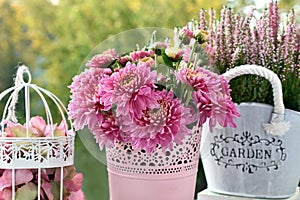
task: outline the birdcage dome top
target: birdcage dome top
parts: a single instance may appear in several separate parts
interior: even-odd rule
[[[6,169],[29,168],[48,168],[66,166],[72,165],[74,158],[74,140],[75,134],[72,123],[68,118],[66,109],[62,102],[51,92],[32,83],[32,77],[30,71],[26,66],[23,65],[18,67],[15,79],[15,85],[5,90],[0,95],[0,101],[2,102],[6,99],[5,105],[2,112],[2,116],[0,124],[0,167]],[[31,108],[37,105],[32,105],[30,98],[34,95],[39,98],[44,111],[41,116],[37,115],[31,116]],[[18,107],[15,105],[24,103],[24,112],[23,117],[16,116]],[[53,122],[56,118],[61,119],[60,123]],[[52,106],[49,106],[50,101]]]

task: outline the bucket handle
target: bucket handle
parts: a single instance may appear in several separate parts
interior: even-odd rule
[[[288,131],[290,127],[290,123],[285,121],[284,120],[284,112],[285,110],[283,100],[282,87],[281,82],[277,75],[272,71],[264,67],[256,65],[242,65],[231,69],[223,74],[222,75],[223,77],[229,81],[234,78],[239,76],[248,74],[257,75],[265,78],[271,83],[273,91],[274,108],[270,121],[270,123],[263,124],[263,126],[265,130],[268,134],[277,135],[283,135]]]

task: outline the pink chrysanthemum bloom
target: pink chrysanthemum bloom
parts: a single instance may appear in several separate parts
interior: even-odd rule
[[[220,78],[217,74],[205,69],[201,67],[197,67],[196,70],[189,68],[182,68],[176,73],[175,74],[176,78],[183,83],[188,85],[192,87],[196,90],[200,90],[203,92],[207,93],[211,91],[219,92],[222,88],[220,86]]]
[[[239,117],[239,114],[236,107],[233,103],[230,95],[230,91],[229,87],[228,82],[224,77],[217,75],[209,71],[205,80],[205,90],[201,89],[204,87],[194,87],[197,89],[192,94],[194,102],[197,106],[199,113],[199,125],[203,125],[209,117],[209,124],[211,132],[214,127],[215,127],[217,123],[223,127],[231,126],[232,127],[236,127],[236,126],[233,120],[234,118]],[[198,72],[206,70],[198,68]]]
[[[156,77],[156,71],[151,72],[149,66],[148,68],[145,64],[139,63],[136,65],[128,62],[125,68],[121,69],[119,72],[115,73],[110,77],[103,79],[100,85],[99,90],[99,94],[101,94],[100,100],[105,106],[105,101],[111,101],[111,104],[117,104],[116,116],[125,115],[131,114],[131,116],[140,116],[142,111],[148,107],[154,108],[157,104],[157,96],[153,93],[152,88],[155,88],[154,82]]]
[[[72,83],[69,87],[71,91],[71,100],[68,106],[68,113],[70,118],[74,120],[74,126],[76,130],[82,129],[86,124],[91,131],[99,122],[98,121],[102,119],[101,114],[101,110],[103,107],[103,105],[99,104],[98,87],[100,80],[105,76],[111,75],[111,70],[106,68],[107,69],[99,68],[92,68],[86,70],[79,75],[75,76]]]
[[[145,58],[146,57],[153,57],[155,56],[155,52],[152,50],[137,50],[139,51],[135,51],[130,53],[130,57],[132,61],[133,62],[137,62],[141,59]]]
[[[228,82],[225,78],[203,68],[197,67],[196,70],[189,68],[181,68],[175,75],[179,81],[190,86],[194,88],[195,91],[191,94],[194,102],[197,106],[199,113],[199,125],[204,124],[209,118],[209,124],[211,131],[215,127],[217,123],[224,127],[230,126],[235,127],[233,120],[234,118],[239,117],[236,107],[232,102],[230,95],[230,91],[229,87]]]
[[[205,123],[207,119],[209,119],[209,123],[210,131],[212,131],[214,127],[218,124],[223,127],[231,126],[232,127],[236,127],[236,125],[233,120],[235,118],[239,117],[239,114],[236,107],[232,101],[230,96],[219,94],[207,94],[200,92],[202,91],[197,91],[192,94],[193,95],[193,99],[197,106],[199,113],[199,125],[201,125]]]
[[[206,120],[212,116],[212,111],[213,103],[212,103],[210,98],[208,94],[204,93],[203,92],[199,90],[192,93],[192,97],[195,104],[197,105],[198,113],[199,120],[198,121],[199,125],[203,125],[206,121]]]
[[[152,67],[154,64],[155,63],[153,58],[149,57],[145,57],[141,59],[140,58],[139,63],[145,64],[147,67]]]
[[[172,148],[172,141],[180,144],[185,135],[191,134],[191,131],[185,126],[191,123],[190,111],[181,104],[180,100],[176,98],[174,100],[174,94],[171,92],[167,92],[164,90],[162,91],[156,91],[159,98],[157,102],[159,103],[159,108],[149,109],[143,110],[143,113],[140,119],[135,119],[134,123],[133,121],[124,117],[122,129],[128,137],[130,142],[132,143],[133,149],[143,149],[150,153],[154,151],[159,144],[164,149],[168,148]]]
[[[108,111],[103,115],[103,119],[102,124],[96,127],[93,132],[94,137],[99,146],[101,150],[103,149],[104,145],[109,148],[110,146],[111,148],[116,141],[121,141],[122,143],[123,139],[122,134],[123,134],[122,130],[120,130],[118,123],[115,119],[115,118],[112,112]]]
[[[115,49],[111,49],[111,50],[104,51],[102,54],[98,54],[93,57],[92,58],[86,65],[87,67],[96,68],[106,68],[114,62],[114,60],[118,59],[119,56],[117,54]]]
[[[128,61],[132,61],[131,60],[130,56],[126,55],[119,58],[119,63],[123,66],[125,66]]]
[[[142,117],[142,113],[146,108],[150,108],[152,109],[158,107],[157,99],[160,97],[155,92],[152,87],[146,86],[142,86],[137,92],[133,93],[133,94],[129,101],[128,106],[129,111],[131,118],[140,118]]]
[[[220,79],[221,87],[221,91],[224,95],[225,96],[229,96],[230,98],[230,91],[231,91],[227,80],[222,76],[217,77]]]
[[[110,76],[106,76],[102,78],[99,83],[98,86],[97,96],[99,100],[99,104],[103,106],[103,110],[106,111],[110,110],[112,108],[112,104],[113,104],[112,98],[114,95],[114,81]],[[116,73],[118,72],[113,72]]]

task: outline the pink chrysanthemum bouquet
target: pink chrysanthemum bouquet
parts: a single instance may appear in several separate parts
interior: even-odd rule
[[[131,143],[133,150],[142,149],[149,153],[153,152],[158,146],[163,149],[172,148],[173,142],[180,144],[185,135],[191,134],[190,128],[194,125],[200,126],[207,121],[211,129],[218,125],[225,127],[230,126],[235,127],[233,119],[239,116],[235,106],[231,100],[228,82],[222,77],[206,69],[204,63],[206,59],[205,44],[208,35],[198,26],[191,27],[187,26],[181,29],[175,29],[173,46],[169,41],[163,42],[158,42],[152,37],[148,45],[141,49],[137,49],[126,53],[118,52],[114,49],[107,50],[100,54],[94,55],[86,64],[87,68],[80,74],[74,77],[70,86],[71,98],[68,108],[70,118],[74,120],[74,126],[77,131],[86,125],[94,136],[101,149],[105,146],[112,147],[115,142]]]

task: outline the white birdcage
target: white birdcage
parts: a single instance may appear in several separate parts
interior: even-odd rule
[[[12,170],[11,196],[13,200],[15,199],[16,182],[15,171],[19,169],[37,169],[37,199],[41,200],[41,170],[51,168],[60,168],[60,200],[63,200],[63,187],[64,167],[73,165],[74,159],[74,140],[75,134],[72,123],[66,116],[67,110],[61,101],[52,93],[36,85],[31,83],[31,74],[26,66],[23,65],[18,68],[14,86],[4,91],[0,95],[0,102],[5,96],[9,96],[6,104],[3,110],[0,131],[0,169],[7,170]],[[30,137],[30,120],[31,116],[30,111],[30,92],[32,91],[38,95],[45,109],[46,123],[50,133],[50,135],[43,137]],[[18,96],[21,91],[24,91],[25,113],[25,122],[24,126],[26,130],[26,137],[6,137],[5,129],[6,129],[8,123],[17,123],[18,121],[15,116],[15,106],[18,100]],[[49,106],[47,100],[53,102],[61,116],[62,121],[65,125],[65,135],[61,136],[55,136],[54,131],[56,126],[53,121],[53,117]],[[24,80],[24,76],[27,76],[27,81]]]

